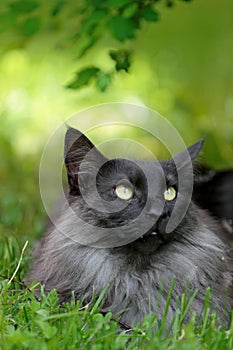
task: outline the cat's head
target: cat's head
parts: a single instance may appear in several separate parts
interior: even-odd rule
[[[112,240],[112,247],[135,243],[135,247],[144,247],[142,251],[154,251],[173,237],[175,228],[185,216],[190,203],[191,198],[187,198],[187,192],[190,197],[190,189],[193,177],[192,163],[198,155],[203,143],[203,139],[170,160],[162,161],[146,161],[117,158],[113,159],[107,159],[92,143],[86,136],[76,129],[68,128],[65,139],[65,162],[70,193],[68,199],[76,214],[85,223],[96,229],[97,243],[100,239],[107,241],[106,245],[111,248],[111,235],[116,238]],[[174,229],[167,229],[168,223],[171,218],[175,205],[178,209],[174,219]],[[97,231],[103,229],[105,233],[101,239]],[[84,235],[90,234],[84,225],[86,231]],[[102,243],[95,246],[106,246]]]

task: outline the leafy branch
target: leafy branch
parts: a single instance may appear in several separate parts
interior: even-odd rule
[[[131,63],[132,52],[125,47],[125,42],[131,40],[135,39],[144,22],[152,22],[156,23],[160,18],[157,3],[163,3],[168,7],[172,7],[178,0],[82,0],[71,2],[64,0],[57,0],[51,3],[43,0],[15,0],[11,1],[3,0],[3,5],[0,11],[0,28],[4,31],[12,30],[17,32],[19,46],[25,45],[27,41],[42,33],[47,33],[53,31],[62,36],[66,32],[70,33],[68,40],[68,45],[74,47],[74,53],[78,60],[86,55],[89,50],[95,46],[100,39],[104,37],[106,33],[116,42],[118,42],[118,49],[113,50],[109,50],[108,55],[114,62],[114,68],[111,70],[107,70],[94,65],[84,67],[76,72],[74,78],[67,84],[67,88],[76,90],[88,85],[94,81],[97,87],[100,91],[104,91],[108,88],[117,72],[122,71],[129,72]],[[179,0],[187,2],[191,0]]]

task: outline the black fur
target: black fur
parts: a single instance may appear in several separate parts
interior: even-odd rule
[[[166,233],[166,226],[176,202],[185,198],[185,193],[179,193],[177,173],[173,160],[156,163],[145,161],[132,161],[125,159],[117,159],[107,160],[93,145],[87,138],[78,131],[71,128],[67,131],[65,145],[65,162],[67,170],[70,194],[57,220],[58,229],[54,225],[48,229],[37,251],[29,280],[37,280],[44,284],[46,292],[56,287],[61,301],[68,301],[73,290],[76,297],[90,302],[94,289],[98,296],[107,284],[109,285],[103,304],[103,311],[111,311],[124,322],[131,325],[141,321],[146,314],[150,311],[162,317],[171,281],[175,277],[173,293],[168,312],[168,320],[171,321],[176,307],[176,300],[185,290],[188,279],[191,292],[198,289],[198,293],[191,308],[198,313],[201,311],[207,287],[211,287],[214,307],[221,318],[226,308],[229,310],[232,306],[232,281],[233,271],[231,245],[231,236],[220,220],[213,219],[207,209],[217,217],[232,218],[233,193],[232,188],[232,173],[217,173],[208,176],[208,171],[200,168],[196,177],[193,198],[184,217],[177,227],[170,233]],[[94,241],[96,227],[119,228],[119,236],[124,225],[137,218],[142,211],[146,202],[149,202],[147,211],[141,222],[135,227],[135,240],[121,246],[102,248],[77,243],[78,237],[84,233],[88,238],[92,236]],[[134,195],[125,208],[113,213],[104,213],[98,210],[98,200],[94,198],[95,207],[88,206],[81,194],[92,192],[91,173],[100,166],[96,181],[97,190],[101,198],[112,205],[116,202],[115,185],[121,180],[127,181],[134,190]],[[172,201],[164,201],[163,194],[168,186],[173,186],[178,192],[178,197]],[[73,222],[68,209],[69,205],[83,220],[92,225],[87,228],[85,224],[78,226]],[[148,190],[146,174],[156,178],[156,194]],[[202,141],[188,148],[192,160],[196,157],[202,145]],[[146,233],[144,229],[147,217],[154,220],[154,224]],[[181,168],[184,157],[181,154],[174,158]],[[88,160],[83,159],[91,149],[93,153]],[[152,173],[158,164],[158,173]],[[140,233],[146,235],[139,239]],[[166,184],[161,180],[165,176]],[[64,235],[61,231],[67,232],[68,236]],[[158,235],[151,235],[155,230]],[[225,297],[228,290],[228,299]],[[161,210],[158,218],[158,210]],[[161,296],[161,286],[163,291]]]

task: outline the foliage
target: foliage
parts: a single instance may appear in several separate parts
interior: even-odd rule
[[[11,17],[9,7],[13,0],[2,0],[0,8],[1,17],[0,24],[1,29],[0,42],[0,108],[1,130],[7,137],[16,153],[31,154],[39,153],[46,141],[48,134],[66,118],[87,107],[102,103],[118,101],[145,105],[157,111],[168,119],[180,133],[187,145],[192,143],[207,134],[203,155],[211,166],[228,167],[233,166],[232,112],[233,100],[232,96],[233,76],[232,14],[233,14],[232,0],[223,0],[220,5],[218,0],[196,0],[187,5],[182,1],[178,1],[171,11],[164,0],[158,1],[155,5],[162,17],[161,21],[155,23],[144,21],[134,40],[127,40],[122,43],[114,40],[107,31],[81,58],[77,58],[77,39],[72,35],[81,23],[75,20],[76,14],[69,10],[73,6],[81,6],[81,2],[67,2],[57,16],[50,15],[55,1],[38,1],[39,7],[25,15]],[[70,78],[73,72],[87,68],[100,67],[97,73],[81,90],[65,89],[63,83],[74,82]],[[32,13],[40,15],[42,23],[37,34],[27,37],[22,34],[20,24],[26,16],[30,17]],[[111,72],[117,69],[119,74],[112,76]],[[96,83],[103,92],[96,89]],[[108,88],[110,80],[112,89]],[[127,68],[130,74],[126,73]]]
[[[128,72],[130,65],[130,59],[131,51],[122,43],[135,39],[137,33],[142,27],[145,22],[157,22],[160,18],[160,14],[156,4],[160,2],[166,6],[171,7],[175,4],[175,0],[138,0],[134,1],[130,0],[86,0],[71,2],[63,0],[58,0],[50,2],[46,2],[42,0],[17,0],[9,1],[5,0],[0,13],[0,28],[6,32],[11,31],[18,36],[18,41],[14,41],[14,45],[19,47],[26,44],[30,39],[48,31],[54,31],[60,38],[67,29],[64,25],[66,21],[68,29],[68,40],[66,36],[68,50],[73,44],[74,48],[75,56],[79,59],[85,55],[100,40],[108,34],[113,44],[120,43],[119,48],[113,53],[110,49],[108,53],[109,57],[115,62],[115,68],[108,70],[96,66],[90,67],[85,67],[77,72],[74,79],[66,86],[71,89],[79,89],[88,84],[93,79],[96,83],[97,88],[101,91],[105,91],[111,82],[115,73],[121,70]],[[44,14],[46,14],[46,22],[44,19]],[[181,0],[186,2],[189,0]]]

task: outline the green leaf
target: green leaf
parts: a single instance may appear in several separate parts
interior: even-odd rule
[[[99,73],[96,80],[96,84],[98,89],[102,92],[106,91],[106,90],[110,84],[112,80],[112,76],[111,73],[109,73],[99,72]]]
[[[148,8],[144,8],[141,13],[141,17],[145,19],[147,21],[155,22],[159,20],[160,17],[158,12],[153,9],[154,8],[146,7]]]
[[[89,16],[88,20],[93,21],[91,22],[97,23],[106,17],[106,16],[108,12],[108,11],[104,9],[100,9],[102,10],[97,10],[93,11],[91,15]]]
[[[75,48],[75,53],[76,51],[79,59],[81,57],[96,43],[97,39],[97,38],[86,36],[82,36],[78,41]]]
[[[41,328],[42,332],[45,337],[45,338],[50,339],[55,336],[55,335],[57,332],[57,328],[55,326],[51,326],[48,322],[44,322],[44,321],[37,320],[36,322],[39,326]]]
[[[83,34],[86,34],[93,35],[93,31],[94,32],[96,27],[99,26],[101,21],[105,18],[106,18],[108,12],[105,10],[99,10],[92,12],[89,16],[84,18],[82,22],[79,30],[77,34],[79,36]]]
[[[136,28],[133,22],[129,19],[124,18],[120,16],[116,16],[112,18],[111,18],[108,23],[108,27],[113,37],[120,41],[123,41],[127,39],[131,39],[135,37],[135,32]]]
[[[36,34],[39,30],[40,29],[41,21],[39,17],[29,17],[31,18],[27,18],[21,25],[21,31],[23,35],[28,36],[32,36]]]
[[[133,3],[129,5],[123,10],[122,15],[125,18],[130,18],[134,16],[136,14],[138,10],[138,5],[137,3]]]
[[[10,3],[9,6],[13,11],[23,14],[29,13],[33,11],[37,8],[39,7],[39,5],[36,1],[26,0],[18,0],[20,1],[15,1]]]
[[[127,73],[130,66],[130,61],[131,51],[130,51],[122,49],[120,50],[111,50],[109,53],[110,57],[115,61],[115,67],[116,71],[125,70]]]
[[[95,67],[87,67],[82,70],[78,72],[77,72],[76,76],[72,82],[67,85],[67,88],[74,89],[79,89],[89,83],[91,79],[96,78],[97,75],[100,70],[99,68]]]
[[[128,4],[134,2],[131,0],[107,0],[106,3],[108,5],[112,7],[112,8],[116,8],[117,9],[122,7]]]
[[[9,334],[11,334],[15,333],[15,327],[12,325],[6,325],[6,332]]]

